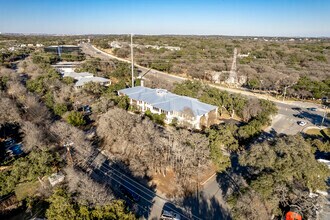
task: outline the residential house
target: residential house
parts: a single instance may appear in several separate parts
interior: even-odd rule
[[[122,96],[124,95],[128,96],[130,100],[130,104],[136,106],[143,112],[149,110],[155,114],[165,114],[166,118],[165,123],[169,124],[175,120],[177,120],[179,124],[185,124],[191,127],[198,129],[208,126],[214,123],[217,117],[217,113],[218,107],[201,102],[196,99],[184,96],[180,96],[167,91],[163,89],[153,89],[145,87],[138,86],[138,87],[123,89],[118,91],[118,95]]]
[[[61,72],[63,78],[64,77],[71,77],[78,81],[75,82],[75,88],[81,88],[86,84],[90,82],[94,82],[104,86],[108,86],[112,83],[111,82],[109,79],[100,77],[96,77],[92,74],[87,72],[83,72],[79,73],[75,72]]]

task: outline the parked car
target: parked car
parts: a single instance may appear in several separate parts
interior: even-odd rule
[[[297,114],[292,115],[295,117],[301,118],[301,119],[305,117],[301,116],[303,115]]]
[[[316,111],[318,109],[314,107],[313,107],[308,109],[311,111]]]
[[[160,220],[161,219],[166,220],[180,220],[181,218],[180,214],[170,211],[163,210],[161,216]]]
[[[297,107],[293,107],[290,109],[294,110],[299,111],[303,110],[301,108]]]
[[[298,125],[303,126],[305,126],[307,123],[304,121],[298,121]]]

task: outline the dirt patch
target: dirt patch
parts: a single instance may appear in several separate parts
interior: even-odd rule
[[[109,54],[115,55],[113,53],[113,50],[111,49],[100,49],[103,51]]]
[[[154,174],[151,182],[156,185],[157,189],[157,192],[159,192],[166,195],[167,197],[171,197],[176,194],[177,191],[175,175],[174,171],[171,169],[167,169],[166,171],[166,175],[164,176],[163,174],[159,173]]]
[[[158,192],[165,195],[167,197],[173,197],[177,195],[178,191],[176,183],[176,176],[173,170],[171,169],[167,169],[166,172],[166,176],[160,173],[154,174],[151,182],[156,185],[157,191]],[[197,183],[198,181],[200,186],[211,177],[216,173],[216,167],[212,164],[207,170],[203,172],[198,175],[192,177],[192,181],[191,182]],[[191,187],[194,188],[198,185],[195,185]]]

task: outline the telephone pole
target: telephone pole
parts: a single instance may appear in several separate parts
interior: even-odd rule
[[[67,153],[66,155],[67,159],[67,163],[72,166],[73,165],[73,161],[71,153],[70,147],[73,146],[73,142],[68,142],[64,144],[64,147],[66,147]]]
[[[327,106],[325,106],[325,109],[322,119],[320,126],[321,128],[323,125],[324,121],[327,114]]]
[[[283,95],[283,101],[285,101],[286,91],[288,87],[289,86],[285,86],[284,92]]]
[[[132,84],[132,89],[134,86],[134,67],[133,52],[133,34],[131,34],[131,70]]]

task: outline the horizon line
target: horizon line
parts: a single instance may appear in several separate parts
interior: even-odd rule
[[[173,34],[169,33],[165,34],[147,34],[149,33],[141,34],[134,34],[133,32],[133,35],[138,36],[200,36],[229,37],[245,37],[243,38],[249,37],[270,38],[330,38],[330,36],[296,36],[272,35],[236,35],[216,34]],[[114,35],[121,36],[125,35],[129,35],[132,33],[119,33],[121,34],[115,33],[92,33],[70,34],[66,34],[46,33],[41,33],[33,32],[29,33],[19,32],[0,32],[0,35],[22,35],[39,36],[43,35],[52,36],[76,36],[99,35],[97,36],[104,35],[110,35],[108,36]]]

